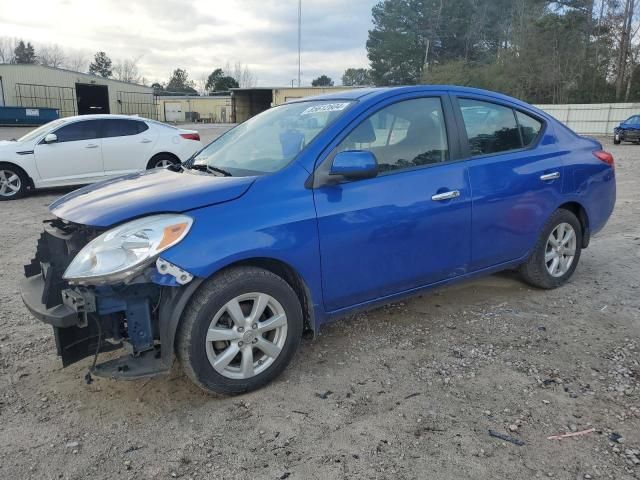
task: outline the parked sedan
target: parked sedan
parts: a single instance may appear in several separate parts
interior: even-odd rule
[[[635,115],[620,123],[614,130],[614,144],[619,144],[624,141],[634,142],[636,143],[640,142],[640,115]]]
[[[180,129],[145,118],[119,115],[86,115],[59,119],[37,128],[16,141],[0,141],[0,201],[21,198],[31,189],[86,184],[129,173],[181,163],[186,160],[202,147],[197,131]]]
[[[53,216],[39,241],[35,257],[26,268],[20,292],[27,307],[38,318],[54,327],[57,348],[64,366],[106,350],[127,346],[125,354],[93,367],[95,375],[132,379],[169,372],[176,354],[188,376],[204,390],[231,395],[255,389],[276,378],[293,358],[304,330],[317,333],[321,326],[339,317],[435,287],[516,267],[526,282],[543,290],[559,287],[570,279],[593,235],[603,228],[615,205],[614,158],[595,140],[581,137],[540,110],[515,99],[485,91],[459,87],[417,86],[356,90],[289,102],[257,115],[216,140],[183,165],[142,173],[84,188],[60,198],[49,207]]]

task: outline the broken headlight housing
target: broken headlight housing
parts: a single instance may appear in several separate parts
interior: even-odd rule
[[[131,221],[107,231],[90,242],[75,256],[64,273],[63,278],[73,284],[96,284],[120,282],[124,282],[137,274],[156,259],[160,253],[180,242],[188,233],[194,221],[190,216],[175,214],[162,214],[142,218]]]

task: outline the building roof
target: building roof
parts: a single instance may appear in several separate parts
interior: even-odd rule
[[[230,94],[226,95],[201,95],[203,96],[195,95],[158,95],[158,100],[168,99],[171,100],[186,100],[219,99],[230,99],[231,95]]]
[[[45,69],[78,75],[100,80],[120,83],[128,85],[132,85],[145,88],[152,89],[152,87],[135,83],[130,82],[126,82],[116,79],[103,77],[83,72],[79,72],[71,70],[35,64],[0,64],[0,68],[6,68],[4,67],[15,68],[38,68]]]

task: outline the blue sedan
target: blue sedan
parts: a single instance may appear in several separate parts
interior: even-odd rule
[[[640,142],[640,115],[635,115],[620,123],[614,130],[614,144],[619,144],[623,141],[635,142],[636,143]]]
[[[559,287],[570,279],[593,235],[603,228],[614,208],[616,189],[613,158],[597,141],[579,136],[542,111],[516,99],[475,89],[439,85],[355,90],[295,101],[267,110],[226,133],[183,164],[132,175],[82,188],[55,201],[50,208],[53,217],[39,240],[35,257],[26,267],[20,293],[33,315],[52,326],[63,366],[94,355],[91,374],[132,380],[168,372],[176,355],[188,376],[206,391],[231,395],[256,389],[277,377],[292,359],[304,332],[318,332],[321,326],[337,318],[453,282],[517,267],[526,283],[544,290]],[[126,354],[95,365],[99,353],[124,347]]]

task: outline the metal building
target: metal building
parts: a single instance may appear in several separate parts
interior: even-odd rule
[[[231,121],[235,123],[240,123],[265,110],[273,106],[279,105],[291,100],[312,96],[348,90],[360,87],[336,86],[334,87],[265,87],[243,88],[235,88],[231,89],[231,106],[232,110]]]
[[[157,103],[158,113],[157,120],[175,123],[186,122],[231,123],[231,95],[222,95],[220,96],[157,96]]]
[[[0,107],[53,108],[59,110],[59,117],[87,114],[103,113],[140,115],[149,118],[156,118],[157,111],[152,88],[84,73],[37,65],[23,64],[0,64]]]

